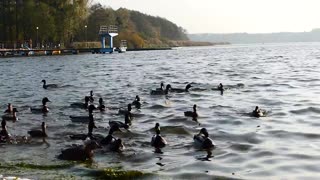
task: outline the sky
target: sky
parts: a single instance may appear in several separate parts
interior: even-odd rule
[[[93,2],[98,2],[103,5],[112,7],[113,9],[117,9],[121,7],[142,12],[150,15],[163,17],[186,29],[188,33],[234,33],[238,32],[259,33],[282,32],[299,32],[310,31],[315,28],[320,28],[320,0],[93,0]]]

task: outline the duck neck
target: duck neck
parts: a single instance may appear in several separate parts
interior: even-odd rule
[[[125,124],[128,124],[126,125],[131,124],[130,113],[126,113],[125,118]]]

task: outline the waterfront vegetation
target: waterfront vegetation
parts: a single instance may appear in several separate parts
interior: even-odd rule
[[[188,38],[184,29],[164,18],[147,15],[139,12],[121,8],[116,10],[97,4],[90,5],[91,0],[57,0],[53,1],[43,0],[2,0],[0,3],[0,45],[11,46],[15,44],[19,48],[21,43],[26,43],[41,47],[44,46],[52,46],[71,47],[75,44],[82,46],[80,42],[90,42],[85,44],[91,44],[95,45],[98,43],[89,43],[99,41],[99,36],[98,34],[100,25],[116,25],[119,29],[119,36],[115,38],[115,46],[119,45],[120,40],[124,39],[128,41],[128,48],[164,47],[179,45],[183,44]]]

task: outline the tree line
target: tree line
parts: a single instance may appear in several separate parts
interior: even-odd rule
[[[163,18],[147,15],[139,12],[121,8],[117,10],[97,4],[89,5],[91,0],[0,0],[0,44],[6,44],[7,46],[15,44],[18,46],[26,41],[34,47],[38,45],[59,45],[63,47],[68,47],[72,46],[74,42],[99,41],[99,29],[101,25],[114,25],[118,26],[119,34],[115,39],[115,45],[117,46],[121,40],[128,40],[128,47],[133,48],[168,46],[168,41],[189,40],[184,29],[169,21]]]

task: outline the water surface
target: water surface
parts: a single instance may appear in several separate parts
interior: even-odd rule
[[[0,59],[0,101],[3,112],[9,101],[18,108],[19,123],[8,122],[8,130],[13,135],[27,135],[28,130],[40,127],[42,120],[47,123],[49,137],[46,144],[37,139],[26,145],[1,145],[0,157],[2,166],[23,163],[42,165],[57,165],[67,163],[56,158],[62,149],[72,144],[83,143],[79,141],[71,141],[67,135],[74,133],[87,133],[87,125],[71,123],[68,115],[86,115],[87,111],[69,108],[71,102],[80,102],[92,89],[95,94],[95,104],[99,97],[103,97],[107,106],[124,107],[139,94],[143,103],[141,110],[133,110],[134,118],[131,132],[118,133],[114,135],[123,139],[126,149],[123,153],[97,152],[93,164],[79,163],[53,170],[47,169],[28,169],[0,168],[0,174],[21,176],[30,178],[77,177],[88,177],[89,172],[110,167],[120,167],[124,170],[136,170],[166,178],[200,178],[219,177],[249,179],[316,179],[320,177],[320,158],[319,126],[320,108],[319,95],[320,43],[297,43],[295,44],[272,44],[225,46],[193,48],[180,48],[169,51],[128,52],[123,54],[55,56]],[[204,159],[206,152],[195,149],[192,144],[194,136],[202,127],[206,127],[217,146],[209,160]],[[193,83],[190,93],[172,94],[165,96],[150,96],[150,90],[157,88],[162,81],[176,87],[184,88],[187,83]],[[98,129],[94,132],[106,135],[109,129],[108,120],[124,120],[115,109],[103,113],[95,113]],[[161,123],[162,136],[170,143],[163,150],[164,154],[155,154],[150,142],[155,122]],[[53,102],[48,104],[51,111],[47,116],[31,113],[28,106],[41,105],[41,99],[46,96]],[[192,110],[193,103],[198,105],[199,124],[184,116],[183,111]],[[268,117],[256,118],[247,115],[257,105],[268,111]],[[61,88],[50,90],[42,89],[41,79],[46,79],[48,83],[61,84]],[[213,90],[221,81],[228,89],[223,95]]]

